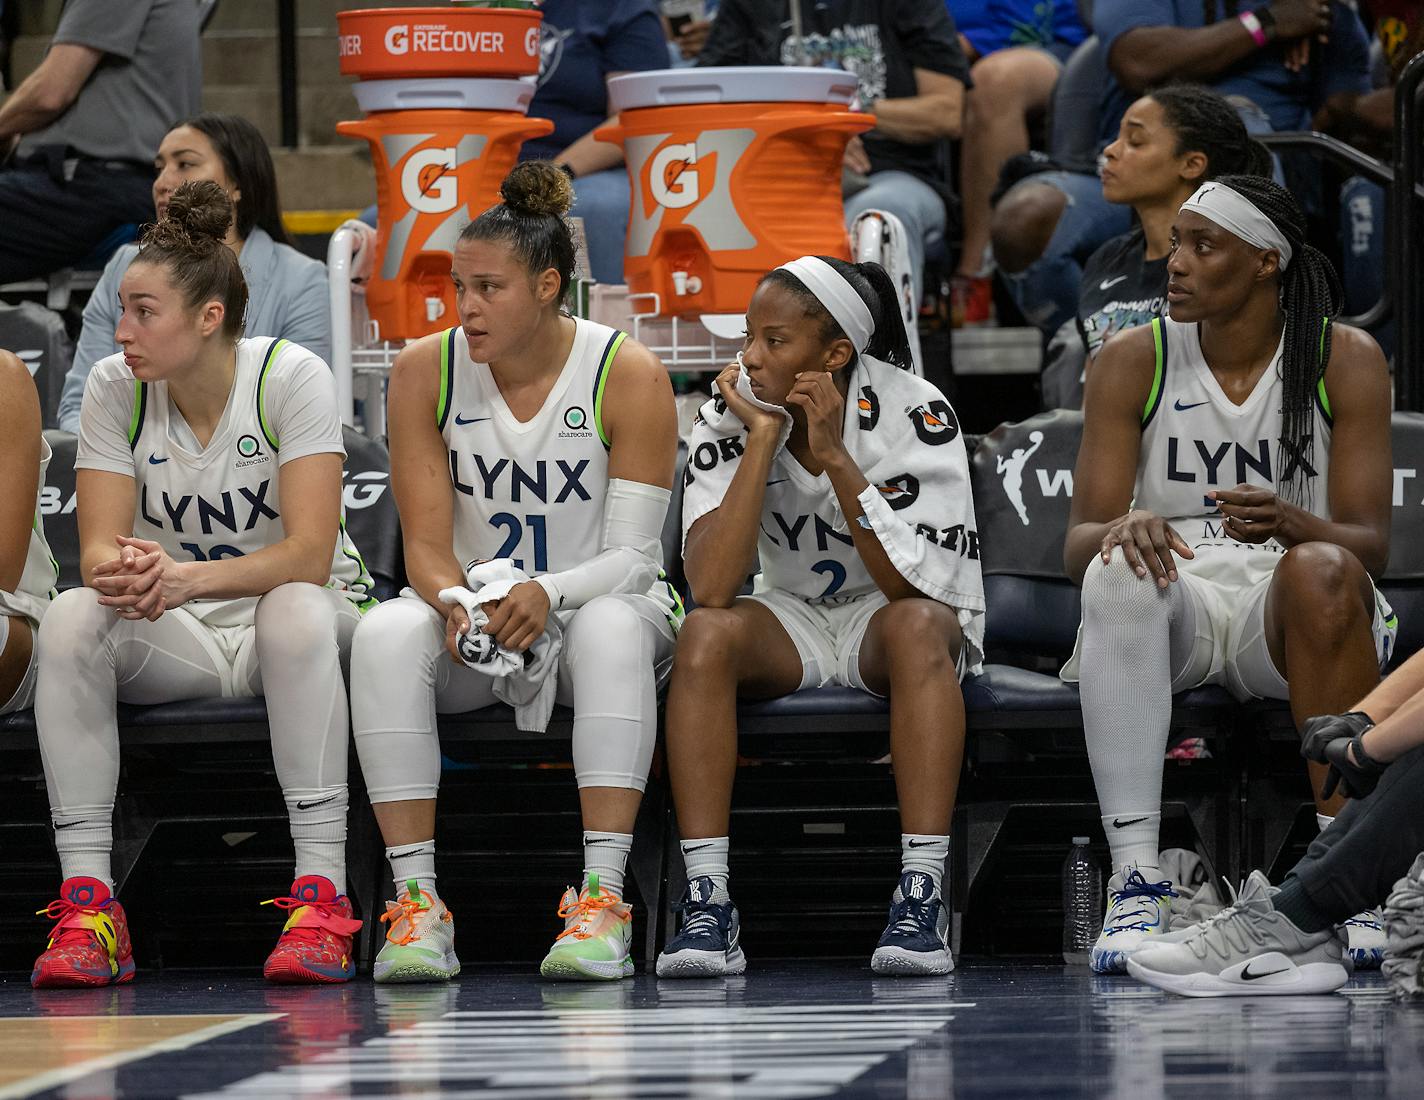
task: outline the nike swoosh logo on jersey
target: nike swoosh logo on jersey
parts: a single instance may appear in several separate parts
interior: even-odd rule
[[[150,464],[155,465],[166,463],[168,461],[168,457],[158,458],[155,454],[151,453],[148,460]]]
[[[782,478],[784,479],[778,479],[766,482],[766,486],[768,487],[786,482],[788,479]]]
[[[1242,981],[1252,981],[1287,972],[1289,968],[1280,968],[1275,970],[1253,973],[1250,970],[1250,963],[1248,962],[1241,972],[1240,976]]]
[[[1115,818],[1112,825],[1116,828],[1121,828],[1146,821],[1147,817],[1138,817],[1140,818],[1131,819],[1124,821]]]
[[[464,419],[457,413],[454,420],[457,426],[466,426],[489,420],[489,416]]]
[[[1114,278],[1102,281],[1099,285],[1100,290],[1106,290],[1119,283],[1126,280],[1127,276],[1123,275]]]
[[[1179,398],[1174,402],[1174,409],[1177,411],[1186,411],[1209,403],[1209,401],[1202,401],[1187,405],[1183,404]]]
[[[329,803],[335,800],[337,796],[333,795],[320,800],[310,802],[300,801],[296,804],[299,810],[305,810]]]

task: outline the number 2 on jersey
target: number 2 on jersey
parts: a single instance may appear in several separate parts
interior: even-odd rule
[[[522,558],[511,558],[522,542],[525,526],[530,531],[533,541],[534,558],[533,573],[548,572],[546,525],[546,517],[542,515],[527,515],[521,524],[520,518],[510,513],[501,512],[490,517],[490,525],[507,532],[504,542],[495,554],[494,558],[510,558],[516,568],[527,569]]]

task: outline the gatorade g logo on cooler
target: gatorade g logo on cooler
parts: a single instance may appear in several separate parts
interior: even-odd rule
[[[720,251],[753,248],[758,242],[736,211],[729,181],[737,164],[756,137],[756,130],[740,129],[702,130],[693,141],[675,140],[673,134],[629,136],[624,147],[631,177],[638,182],[628,235],[627,255],[647,256],[656,232],[681,224],[697,230],[709,248]]]
[[[428,54],[441,54],[500,55],[506,51],[505,35],[502,31],[455,27],[442,23],[394,24],[387,28],[384,35],[384,45],[389,54],[398,56],[412,52]],[[531,29],[537,43],[537,27]],[[524,45],[528,51],[528,34]]]
[[[434,147],[419,150],[408,157],[401,171],[401,186],[402,196],[409,207],[421,213],[435,214],[452,210],[457,203],[456,152],[455,147]]]

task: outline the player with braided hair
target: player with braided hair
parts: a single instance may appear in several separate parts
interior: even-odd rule
[[[1161,775],[1174,692],[1210,682],[1224,685],[1238,698],[1288,698],[1296,723],[1345,710],[1374,687],[1392,649],[1398,621],[1373,585],[1387,561],[1390,513],[1389,379],[1382,353],[1367,333],[1334,323],[1339,290],[1327,260],[1304,240],[1304,217],[1291,194],[1262,176],[1225,176],[1201,186],[1182,206],[1171,228],[1167,317],[1121,334],[1103,348],[1090,374],[1064,566],[1083,589],[1080,639],[1063,678],[1080,680],[1087,744],[1114,865],[1104,930],[1091,959],[1098,972],[1120,972],[1136,949],[1167,929],[1174,888],[1158,869]],[[1372,960],[1378,928],[1350,929],[1358,961]],[[1323,828],[1338,804],[1317,798]]]

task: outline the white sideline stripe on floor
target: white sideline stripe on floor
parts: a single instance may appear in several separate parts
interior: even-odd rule
[[[16,1100],[68,1084],[96,1072],[111,1069],[156,1055],[180,1051],[228,1034],[282,1018],[284,1013],[248,1014],[169,1039],[154,1041],[136,1049],[95,1057],[73,1065],[39,1074],[0,1089],[0,1100]],[[144,1018],[187,1018],[205,1015],[222,1015],[213,1013],[178,1014],[174,1013],[143,1013]],[[67,1022],[85,1019],[112,1021],[113,1016],[67,1016],[61,1018]]]

